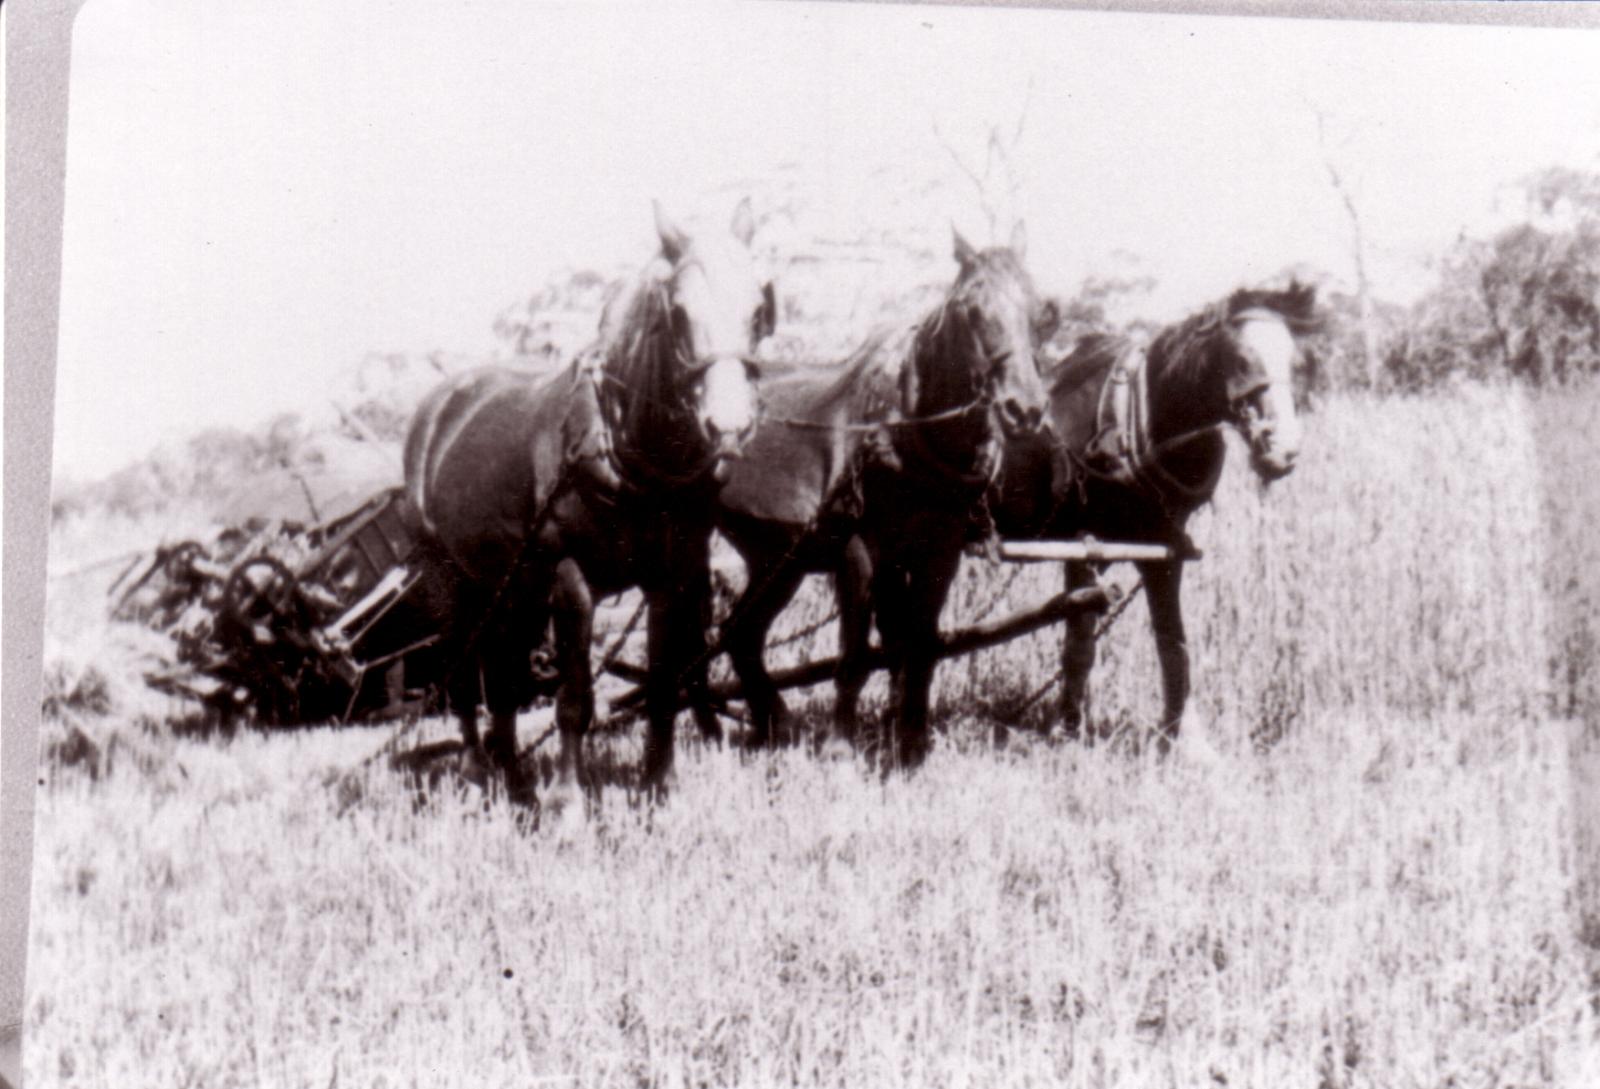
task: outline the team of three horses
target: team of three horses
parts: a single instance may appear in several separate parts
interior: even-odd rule
[[[747,587],[722,624],[720,642],[738,675],[756,741],[767,739],[786,711],[762,660],[767,630],[809,572],[834,575],[842,623],[835,720],[852,735],[875,621],[891,677],[889,763],[913,768],[928,751],[928,695],[939,652],[938,619],[964,547],[987,538],[1080,536],[1187,546],[1183,523],[1212,494],[1224,455],[1223,427],[1238,429],[1263,480],[1289,473],[1299,444],[1289,381],[1296,336],[1314,321],[1310,290],[1240,291],[1139,345],[1105,335],[1087,338],[1046,375],[1038,351],[1056,329],[1054,305],[1041,302],[1023,265],[1023,238],[979,252],[956,235],[957,276],[942,300],[911,329],[880,330],[836,366],[766,370],[753,357],[777,324],[775,291],[753,271],[749,205],[740,204],[729,240],[693,240],[656,213],[661,255],[607,302],[596,343],[560,372],[542,378],[495,368],[460,375],[432,393],[418,410],[404,450],[408,495],[422,522],[432,575],[427,581],[445,630],[448,698],[469,750],[483,749],[517,799],[534,792],[517,758],[515,717],[529,694],[530,654],[554,630],[559,789],[569,793],[581,780],[581,743],[594,713],[590,652],[595,599],[638,587],[648,603],[644,783],[659,788],[672,766],[674,721],[686,698],[704,732],[720,733],[706,683],[711,615],[710,550],[713,531],[726,536],[747,564]],[[1177,560],[1141,563],[1164,683],[1163,742],[1175,735],[1189,689]],[[1063,727],[1070,736],[1082,727],[1094,647],[1094,615],[1071,618],[1063,647]],[[1094,584],[1092,564],[1067,563],[1069,589]],[[480,703],[491,715],[486,739],[476,727]]]

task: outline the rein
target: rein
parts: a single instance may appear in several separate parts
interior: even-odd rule
[[[892,440],[897,433],[907,434],[918,459],[934,469],[937,477],[954,481],[965,487],[986,486],[993,483],[999,467],[998,458],[990,471],[968,472],[954,467],[927,445],[920,430],[924,427],[963,419],[993,407],[993,394],[986,389],[977,389],[967,400],[945,409],[919,414],[902,404],[901,411],[890,418],[874,421],[832,423],[763,413],[761,422],[803,431],[848,435],[877,434]],[[926,321],[916,329],[911,358],[903,365],[915,367],[927,333],[942,330],[946,317],[947,306],[940,309],[932,322]],[[988,357],[980,341],[977,349],[980,356]],[[993,366],[1001,358],[988,360]]]
[[[602,366],[591,372],[601,410],[601,418],[606,431],[604,442],[619,477],[634,492],[645,490],[641,485],[654,484],[670,489],[682,489],[699,483],[714,471],[719,457],[714,453],[707,453],[700,463],[681,473],[666,471],[630,451],[630,444],[618,439],[624,435],[622,400],[626,399],[630,406],[654,406],[671,412],[687,414],[688,407],[680,391],[712,365],[712,361],[700,362],[692,359],[676,341],[672,347],[673,357],[687,372],[674,385],[675,397],[640,392]],[[659,304],[670,314],[671,302],[663,287],[657,287]],[[741,354],[737,358],[747,364],[756,363],[753,357]]]
[[[783,416],[763,415],[761,420],[797,429],[849,434],[874,432],[888,429],[907,428],[958,419],[987,406],[983,398],[975,398],[959,406],[923,416],[901,417],[874,422],[833,424]]]
[[[996,481],[1003,461],[999,453],[1000,437],[993,433],[995,429],[991,418],[984,440],[974,450],[975,464],[973,469],[967,470],[952,465],[938,452],[929,446],[924,428],[929,425],[964,419],[976,413],[988,413],[994,405],[994,391],[984,377],[969,367],[967,376],[971,394],[968,400],[949,408],[919,415],[914,414],[911,404],[903,404],[904,415],[891,422],[894,426],[904,426],[915,458],[911,460],[933,470],[934,479],[950,481],[964,489],[987,491]],[[954,302],[952,297],[938,310],[931,327],[925,320],[913,340],[911,358],[905,362],[912,380],[921,381],[918,366],[930,349],[930,337],[942,333]],[[1004,362],[1010,352],[991,356],[977,330],[964,325],[951,333],[967,332],[971,339],[971,351],[985,364],[981,374],[987,374]],[[902,399],[909,400],[913,393],[902,377]]]

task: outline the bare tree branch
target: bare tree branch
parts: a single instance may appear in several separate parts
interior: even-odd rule
[[[1014,165],[1012,153],[1025,130],[1033,91],[1031,78],[1022,109],[1009,141],[1004,138],[1000,125],[990,124],[986,142],[984,167],[981,175],[964,159],[945,136],[935,118],[932,125],[935,138],[961,171],[974,185],[981,207],[988,221],[990,244],[998,243],[1002,237],[999,228],[1002,210],[1008,213],[1013,228],[1016,224],[1021,182]],[[1006,207],[1002,209],[996,206],[994,188],[991,181],[997,161],[1004,176],[1004,195]]]
[[[1334,190],[1340,199],[1351,225],[1352,239],[1352,255],[1356,276],[1357,298],[1360,314],[1363,360],[1368,387],[1375,387],[1378,379],[1379,355],[1375,308],[1372,299],[1366,263],[1366,242],[1360,213],[1327,145],[1325,112],[1313,104],[1308,103],[1314,114],[1317,125],[1318,143],[1323,155],[1323,162]]]
[[[998,218],[988,196],[986,180],[988,172],[987,162],[984,176],[980,177],[956,150],[952,144],[946,139],[935,118],[932,125],[935,137],[940,145],[950,156],[957,166],[973,184],[977,192],[981,208],[987,218],[991,242],[995,238]]]

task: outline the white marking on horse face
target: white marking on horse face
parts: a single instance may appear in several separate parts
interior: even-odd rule
[[[1003,325],[1003,339],[997,341],[1008,353],[996,392],[997,399],[1003,410],[1003,422],[1009,434],[1027,434],[1035,431],[1047,420],[1048,393],[1037,363],[1032,309],[1025,293],[1014,305],[1008,305]]]
[[[748,254],[741,252],[716,255],[715,261],[709,264],[697,251],[679,273],[674,290],[675,300],[689,317],[695,358],[701,361],[719,356],[749,354],[754,348],[752,319],[764,303],[763,282]]]
[[[741,359],[726,356],[715,359],[708,367],[701,378],[699,416],[709,437],[719,444],[719,453],[735,453],[754,428],[757,421],[759,406],[757,387],[748,369]]]
[[[1267,475],[1282,476],[1292,468],[1301,443],[1301,426],[1295,411],[1291,372],[1296,349],[1292,334],[1282,322],[1275,320],[1251,320],[1243,323],[1239,333],[1240,348],[1260,364],[1270,384],[1261,395],[1259,418],[1254,422],[1247,437],[1251,444],[1253,460]]]

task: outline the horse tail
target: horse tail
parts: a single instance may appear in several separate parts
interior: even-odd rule
[[[447,383],[434,388],[420,404],[414,415],[406,436],[403,453],[405,495],[424,530],[431,534],[437,532],[430,511],[430,496],[428,464],[436,430],[439,411],[453,383]]]

